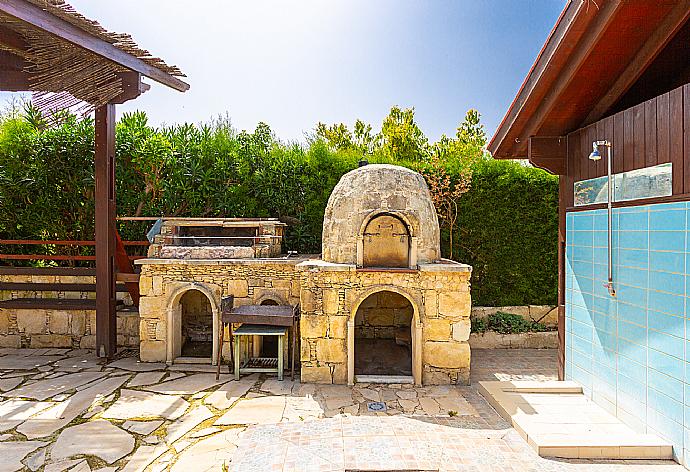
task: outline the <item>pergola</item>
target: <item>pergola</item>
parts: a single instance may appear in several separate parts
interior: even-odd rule
[[[44,110],[69,109],[82,113],[95,112],[95,231],[96,273],[96,341],[97,355],[110,358],[116,351],[116,271],[131,272],[131,265],[123,249],[118,251],[119,238],[116,231],[115,152],[115,106],[137,97],[151,88],[141,80],[146,77],[179,91],[185,92],[190,86],[178,77],[184,77],[181,71],[137,46],[129,35],[109,32],[94,21],[87,19],[62,0],[0,0],[0,91],[33,92],[35,105]],[[131,279],[127,286],[136,302],[139,285]]]

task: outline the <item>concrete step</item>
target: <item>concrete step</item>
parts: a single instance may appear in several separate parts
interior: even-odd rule
[[[542,382],[526,381],[479,381],[479,391],[504,419],[510,422],[516,430],[541,457],[616,459],[673,459],[672,444],[654,435],[638,433],[587,398],[578,383],[551,381]]]

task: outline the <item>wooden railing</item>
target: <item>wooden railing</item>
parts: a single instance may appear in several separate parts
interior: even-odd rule
[[[30,252],[25,248],[15,251],[11,249],[0,250],[0,264],[4,261],[44,261],[67,262],[95,262],[96,258],[94,254],[84,254],[78,248],[95,247],[96,242],[92,240],[46,240],[24,239],[0,239],[0,247],[15,246],[19,248],[26,246],[36,247],[41,246],[52,246],[56,247],[42,252],[40,248]],[[145,240],[133,241],[120,241],[118,237],[118,244],[121,242],[124,247],[136,247],[145,248],[149,246],[149,242]],[[117,217],[118,221],[155,221],[156,217]],[[126,255],[130,261],[145,258],[145,255]],[[145,249],[134,252],[140,254],[145,253]],[[75,254],[64,253],[73,251]],[[47,252],[55,252],[53,255]],[[122,256],[127,254],[123,252]]]
[[[38,260],[61,261],[95,261],[95,255],[45,254],[16,254],[0,253],[0,260]],[[67,240],[10,240],[0,239],[0,245],[11,245],[15,246],[28,245],[36,246],[41,245],[68,246],[75,247],[95,246],[95,241]],[[124,246],[149,246],[149,241],[123,241]],[[135,260],[147,257],[145,256],[129,256],[129,260]]]

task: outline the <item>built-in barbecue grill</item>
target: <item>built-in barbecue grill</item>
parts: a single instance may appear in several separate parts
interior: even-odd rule
[[[243,259],[276,257],[280,254],[285,224],[276,219],[257,219],[221,218],[208,219],[190,218],[171,218],[163,220],[155,226],[160,229],[154,232],[152,244],[149,249],[149,257],[172,259]]]

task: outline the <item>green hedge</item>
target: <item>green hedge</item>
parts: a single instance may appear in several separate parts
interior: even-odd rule
[[[541,170],[524,166],[516,162],[492,160],[480,163],[474,171],[471,190],[461,198],[459,222],[460,240],[458,244],[458,259],[473,266],[472,286],[473,304],[483,306],[502,306],[532,304],[556,304],[557,282],[558,178]]]
[[[160,129],[149,127],[144,113],[125,114],[117,126],[117,185],[118,215],[233,217],[279,217],[289,224],[285,248],[303,253],[320,253],[322,221],[327,199],[341,176],[355,167],[362,154],[356,150],[334,150],[319,138],[303,145],[278,141],[266,125],[260,124],[253,133],[237,132],[224,120],[201,126],[181,125]],[[461,198],[459,224],[454,252],[456,259],[474,266],[472,289],[474,305],[552,304],[556,301],[557,179],[542,171],[512,162],[488,160],[475,165],[471,190]],[[93,122],[63,116],[55,123],[36,122],[24,115],[9,115],[0,120],[0,239],[93,239]],[[120,222],[119,229],[124,239],[142,239],[148,224]],[[369,162],[391,162],[419,169],[420,162],[393,161],[386,153],[373,154]],[[56,253],[67,249],[50,246],[20,248],[26,252]],[[442,253],[448,254],[447,232],[443,234]],[[17,246],[0,247],[0,252],[18,252]],[[447,172],[457,178],[457,169],[449,163]],[[88,254],[91,248],[81,248],[81,253]]]

